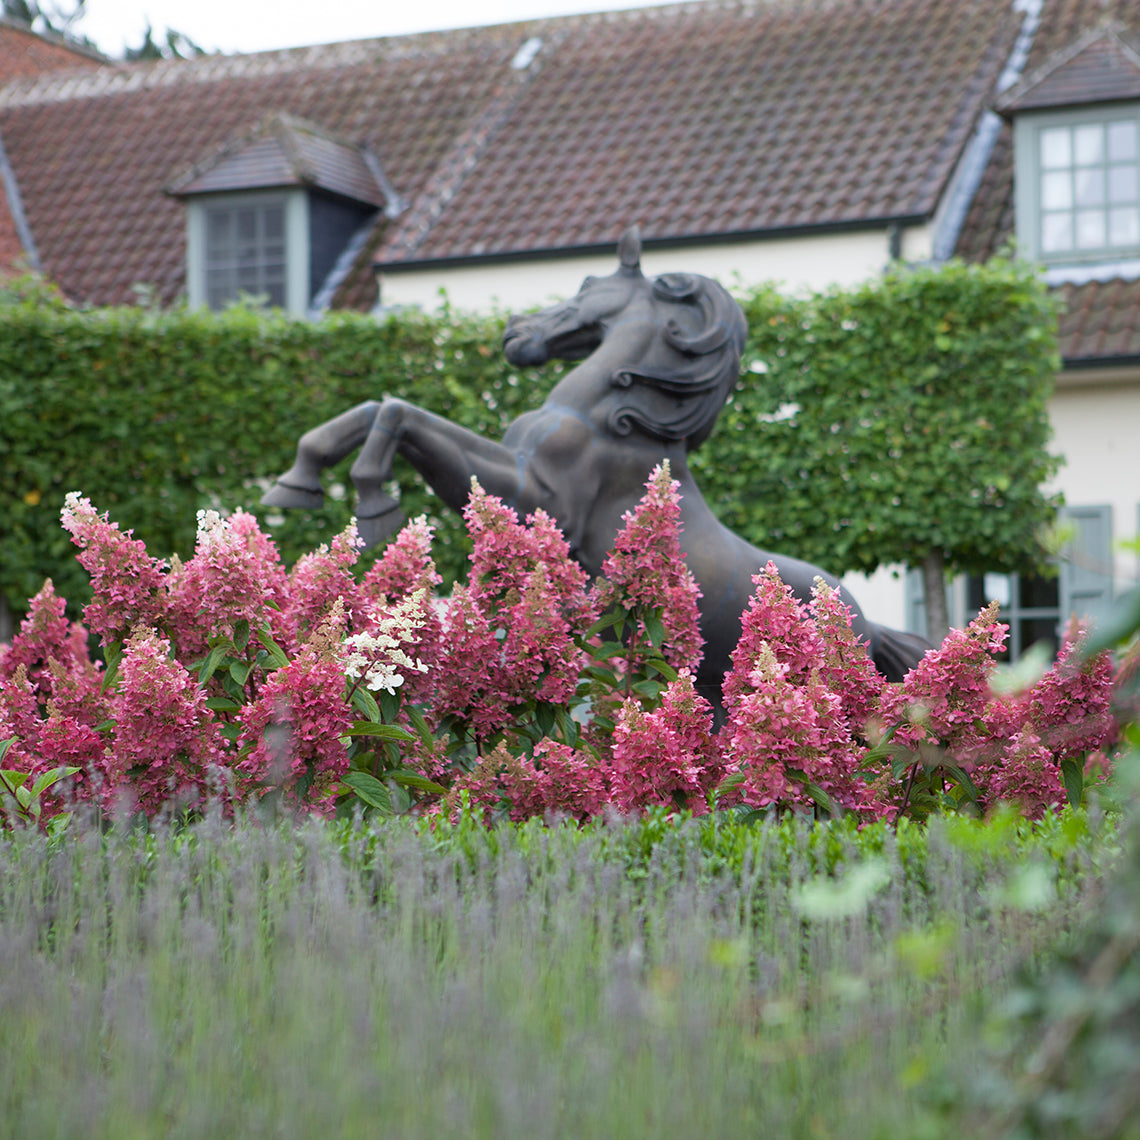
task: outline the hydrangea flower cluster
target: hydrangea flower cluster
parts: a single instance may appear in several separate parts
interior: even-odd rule
[[[438,698],[434,710],[437,724],[445,716],[468,725],[475,739],[485,741],[510,727],[520,708],[537,701],[564,705],[575,693],[586,659],[580,640],[597,615],[597,603],[581,567],[571,559],[568,544],[547,513],[538,510],[521,524],[513,510],[474,483],[464,514],[473,543],[469,585],[456,587],[448,604],[434,676]]]
[[[667,459],[653,469],[646,486],[646,494],[635,509],[622,515],[624,525],[604,562],[598,591],[601,610],[618,604],[639,619],[634,642],[644,644],[649,638],[644,615],[659,610],[665,633],[665,658],[674,668],[695,671],[703,655],[704,644],[699,625],[699,587],[683,559],[680,544],[680,482],[672,479]]]
[[[165,563],[148,556],[143,541],[133,538],[133,532],[120,533],[118,525],[97,513],[89,501],[77,492],[69,492],[61,513],[62,526],[72,535],[72,541],[82,549],[77,559],[90,575],[94,597],[84,610],[84,620],[88,628],[106,643],[123,639],[136,624],[155,626],[165,614]]]
[[[428,609],[425,590],[421,588],[375,618],[371,629],[348,636],[344,643],[344,671],[349,680],[362,682],[372,692],[385,691],[392,694],[404,683],[406,674],[428,672],[428,666],[408,653],[404,647],[415,642],[418,632],[427,621]]]
[[[798,600],[770,564],[759,573],[724,687],[722,729],[693,679],[701,653],[696,586],[681,557],[678,485],[664,464],[653,471],[596,584],[591,585],[553,521],[540,511],[522,523],[500,500],[474,486],[465,514],[473,546],[470,580],[440,599],[427,520],[410,523],[362,576],[355,524],[287,571],[252,514],[201,511],[195,553],[185,564],[159,562],[78,494],[69,495],[62,516],[96,591],[82,625],[68,623],[63,601],[46,582],[10,646],[0,646],[0,736],[7,768],[38,774],[66,765],[80,770],[45,794],[41,822],[78,801],[145,811],[197,810],[214,788],[246,801],[272,792],[299,809],[326,813],[339,809],[450,811],[464,798],[493,817],[562,814],[581,820],[608,810],[635,813],[657,803],[703,813],[715,804],[799,811],[854,811],[864,818],[909,810],[916,773],[929,776],[924,812],[949,781],[981,807],[1010,799],[1031,815],[1066,802],[1086,765],[1106,767],[1116,736],[1113,664],[1107,653],[1088,659],[1074,630],[1052,668],[1022,694],[996,695],[990,685],[1006,632],[993,606],[930,652],[901,685],[888,685],[874,672],[839,591],[818,580],[809,604]],[[101,640],[107,667],[88,655],[87,629]]]
[[[102,792],[104,805],[122,808],[138,808],[152,816],[169,804],[179,808],[200,807],[208,794],[210,770],[224,762],[220,727],[206,708],[207,694],[182,664],[172,658],[170,642],[151,629],[140,625],[125,643],[119,668],[119,683],[109,703],[115,729],[114,746],[106,751]]]

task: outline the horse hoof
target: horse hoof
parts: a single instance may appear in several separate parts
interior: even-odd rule
[[[262,505],[271,507],[316,510],[323,506],[324,497],[323,490],[292,486],[279,480],[261,498]]]
[[[384,513],[357,519],[357,528],[359,536],[365,547],[375,546],[397,532],[402,526],[406,520],[404,513],[396,506]]]

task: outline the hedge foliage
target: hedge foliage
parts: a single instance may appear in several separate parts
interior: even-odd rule
[[[400,396],[495,437],[548,388],[561,365],[525,377],[510,373],[498,349],[502,321],[410,316],[384,321],[353,313],[334,314],[317,323],[237,307],[222,313],[179,310],[160,314],[132,308],[79,312],[35,298],[0,310],[0,523],[4,552],[0,564],[0,588],[17,614],[49,575],[73,605],[88,600],[89,588],[58,517],[67,491],[79,490],[157,552],[193,554],[197,509],[245,507],[273,519],[258,503],[264,487],[291,464],[297,437],[308,428],[382,392]],[[353,510],[351,487],[316,515],[293,512],[271,530],[289,562],[342,530]],[[396,467],[409,517],[442,509],[409,467]],[[461,520],[449,515],[436,533],[445,550],[463,534]],[[346,486],[349,461],[330,472],[325,487]],[[456,549],[455,572],[466,556]]]
[[[708,449],[694,457],[692,467],[722,520],[738,531],[841,573],[897,562],[918,568],[927,552],[943,551],[946,573],[1022,572],[1043,568],[1042,530],[1053,522],[1059,501],[1040,489],[1059,467],[1046,448],[1051,435],[1047,406],[1059,364],[1054,303],[1037,273],[1027,264],[997,260],[983,267],[953,263],[936,268],[901,269],[861,287],[790,299],[771,289],[757,291],[743,301],[751,333],[742,382]]]
[[[897,560],[916,566],[932,547],[946,550],[947,570],[1028,570],[1041,560],[1038,533],[1056,507],[1038,489],[1056,466],[1048,456],[1046,402],[1057,361],[1051,304],[1041,281],[1025,266],[998,263],[893,273],[858,289],[794,299],[763,288],[742,299],[752,332],[744,374],[711,439],[693,458],[693,467],[712,505],[729,525],[762,546],[794,553],[841,573]],[[393,393],[498,439],[510,420],[538,403],[565,366],[519,375],[507,365],[499,348],[503,319],[405,314],[385,320],[344,312],[313,323],[240,307],[228,311],[70,310],[43,288],[6,289],[0,297],[0,593],[18,614],[48,575],[75,606],[87,599],[87,585],[57,519],[66,492],[77,489],[157,551],[190,555],[197,509],[248,507],[267,519],[258,502],[265,482],[288,467],[299,433],[365,399]],[[351,490],[320,514],[268,521],[287,560],[340,531],[351,513]],[[460,522],[444,511],[437,534],[437,556],[446,575],[462,568]],[[441,509],[409,467],[396,467],[408,516]],[[348,460],[325,485],[346,484]]]

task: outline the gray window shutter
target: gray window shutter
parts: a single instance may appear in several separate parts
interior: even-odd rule
[[[1075,614],[1093,624],[1103,621],[1111,608],[1113,593],[1112,513],[1110,505],[1063,507],[1060,517],[1074,526],[1075,533],[1063,552],[1060,571],[1060,587],[1062,632],[1071,616]]]

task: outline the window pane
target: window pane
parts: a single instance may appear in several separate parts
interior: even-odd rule
[[[267,298],[270,304],[283,306],[286,298],[286,244],[285,206],[280,197],[264,201],[214,207],[207,212],[206,286],[207,304],[217,309],[243,293]]]
[[[983,596],[982,605],[986,605],[995,600],[1004,608],[1010,605],[1012,598],[1010,576],[1005,574],[988,573],[984,575],[982,587]]]
[[[231,230],[230,225],[232,216],[230,211],[211,210],[206,214],[207,242],[208,248],[212,250],[225,248],[231,241]]]
[[[1115,208],[1109,211],[1109,239],[1111,244],[1115,246],[1127,246],[1140,245],[1140,210],[1135,207]]]
[[[1077,206],[1102,206],[1105,201],[1105,176],[1103,168],[1098,167],[1078,170],[1075,175],[1075,197]]]
[[[1114,122],[1107,127],[1108,145],[1108,159],[1112,162],[1117,162],[1137,159],[1137,127],[1136,122]]]
[[[1046,252],[1054,252],[1068,250],[1073,247],[1072,217],[1069,213],[1044,214],[1042,222],[1042,249]]]
[[[1041,160],[1043,169],[1054,169],[1071,166],[1072,162],[1071,156],[1070,133],[1068,128],[1050,128],[1042,131],[1040,136]]]
[[[1104,162],[1104,127],[1100,124],[1094,124],[1077,127],[1074,132],[1075,165],[1084,166],[1100,164]]]
[[[284,240],[285,229],[284,216],[284,208],[280,206],[266,208],[263,212],[264,226],[264,236],[267,242],[280,242]]]
[[[1043,577],[1026,575],[1019,577],[1020,605],[1022,609],[1039,608],[1057,609],[1060,603],[1059,596],[1059,576]]]
[[[1077,244],[1080,249],[1091,249],[1102,248],[1106,243],[1106,216],[1104,210],[1085,210],[1077,212]]]
[[[1137,167],[1134,165],[1110,167],[1108,173],[1108,200],[1113,203],[1126,203],[1135,202],[1138,197],[1138,186]]]
[[[1054,210],[1067,209],[1073,205],[1072,194],[1072,178],[1068,170],[1044,174],[1042,178],[1042,208],[1046,210]]]
[[[1055,656],[1058,648],[1057,637],[1057,620],[1053,618],[1030,618],[1019,621],[1020,645],[1022,655],[1033,645],[1039,642],[1044,642],[1051,658]]]
[[[235,211],[236,221],[236,235],[238,240],[244,242],[257,242],[257,211],[251,208],[244,208]]]

